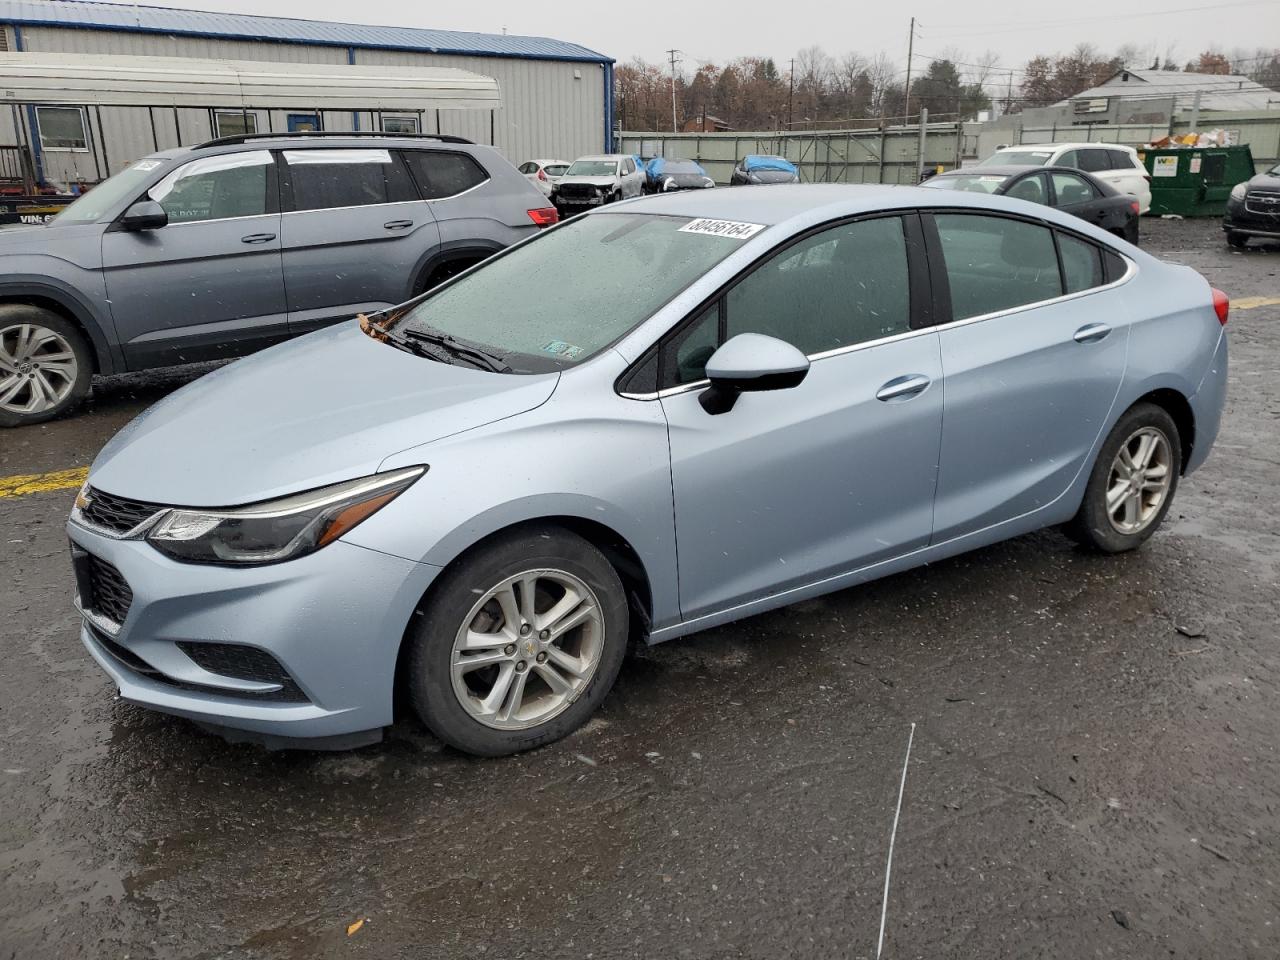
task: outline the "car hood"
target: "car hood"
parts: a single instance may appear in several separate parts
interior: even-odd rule
[[[563,176],[557,181],[558,185],[575,184],[584,184],[596,186],[611,186],[615,184],[618,179],[614,176]]]
[[[1276,174],[1265,172],[1254,176],[1247,181],[1247,189],[1280,189],[1280,174]]]
[[[124,428],[102,450],[89,471],[92,486],[118,496],[166,504],[207,507],[240,505],[372,474],[389,455],[527,411],[544,403],[555,389],[559,374],[522,375],[493,373],[416,356],[370,338],[351,322],[287,342],[216,370],[163,399]]]
[[[58,247],[101,234],[103,228],[101,224],[88,223],[59,226],[36,225],[7,227],[0,230],[0,255],[13,253],[33,254],[57,252],[50,247]]]

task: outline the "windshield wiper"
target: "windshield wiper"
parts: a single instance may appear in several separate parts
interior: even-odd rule
[[[408,339],[371,320],[362,313],[359,317],[361,329],[368,335],[375,339],[387,342],[399,349],[417,356],[443,363],[450,363],[448,356],[440,351],[429,349],[425,343]]]
[[[452,336],[444,333],[409,329],[399,336],[418,342],[431,344],[442,348],[455,356],[465,359],[485,369],[500,373],[509,373],[513,370],[501,357],[477,347],[464,344]]]

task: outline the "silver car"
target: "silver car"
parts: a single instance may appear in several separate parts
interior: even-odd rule
[[[400,690],[439,738],[471,754],[502,755],[548,743],[580,726],[609,693],[630,641],[657,643],[1055,524],[1086,545],[1110,553],[1138,548],[1162,523],[1180,479],[1206,461],[1218,430],[1227,377],[1226,299],[1190,268],[1164,263],[1075,217],[1016,199],[910,188],[815,185],[670,194],[603,208],[516,246],[406,305],[272,348],[212,373],[149,409],[99,454],[69,521],[85,644],[127,700],[273,745],[346,746],[378,738]]]

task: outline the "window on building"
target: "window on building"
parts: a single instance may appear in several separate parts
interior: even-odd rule
[[[419,118],[415,116],[382,116],[382,132],[402,134],[416,134],[420,132]]]
[[[218,111],[215,116],[216,124],[216,136],[221,137],[247,135],[257,133],[257,116],[254,112],[232,111]]]
[[[416,201],[418,197],[406,170],[395,154],[385,150],[333,149],[288,150],[283,153],[293,194],[293,209],[299,211]]]
[[[41,146],[45,150],[61,150],[88,151],[87,123],[83,109],[78,107],[63,107],[39,106],[35,108]]]

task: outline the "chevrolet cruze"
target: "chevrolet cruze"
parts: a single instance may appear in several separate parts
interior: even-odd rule
[[[1136,549],[1161,525],[1181,478],[1205,462],[1218,430],[1227,377],[1227,299],[1190,268],[1165,263],[1068,214],[1014,199],[913,188],[816,185],[671,194],[599,208],[516,246],[402,306],[272,348],[207,375],[143,413],[100,453],[68,521],[84,644],[129,701],[273,746],[343,747],[378,739],[399,692],[440,739],[474,755],[503,755],[549,742],[579,727],[609,693],[630,641],[656,643],[1052,525],[1101,552]]]

